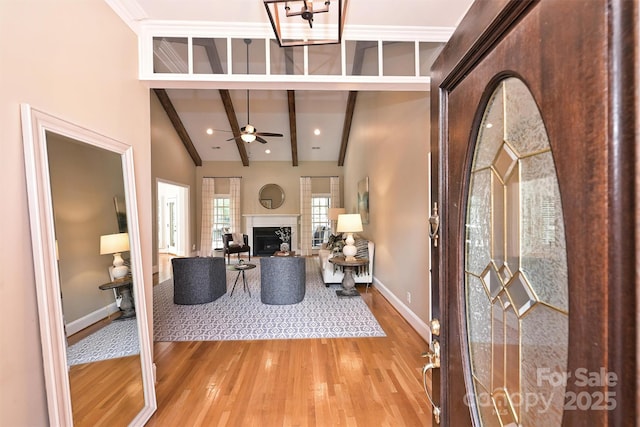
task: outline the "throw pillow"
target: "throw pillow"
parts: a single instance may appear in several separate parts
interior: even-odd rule
[[[234,246],[244,246],[244,241],[243,234],[241,233],[232,233],[233,240]]]
[[[357,250],[356,257],[357,258],[367,258],[369,257],[368,250],[368,245],[369,241],[365,239],[360,238],[356,238],[355,241],[355,245]]]

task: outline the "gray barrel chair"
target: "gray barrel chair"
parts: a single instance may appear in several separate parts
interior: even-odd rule
[[[187,305],[202,304],[214,301],[226,293],[226,268],[224,258],[220,257],[186,257],[182,258],[173,258],[172,262],[174,286],[174,304]]]
[[[304,298],[306,289],[305,280],[306,272],[305,257],[288,257],[274,256],[260,258],[261,278],[261,301],[266,304],[279,305],[295,304],[301,302]]]

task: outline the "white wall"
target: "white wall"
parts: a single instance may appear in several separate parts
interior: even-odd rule
[[[0,135],[2,152],[0,156],[2,213],[0,224],[3,243],[0,247],[0,311],[4,315],[0,327],[0,424],[8,426],[44,426],[48,424],[29,225],[19,103],[29,103],[34,107],[134,146],[134,154],[145,286],[151,290],[151,196],[149,100],[148,90],[137,79],[137,40],[133,33],[102,0],[0,0]],[[146,306],[151,310],[151,300]]]
[[[360,92],[357,100],[345,164],[344,195],[344,205],[349,213],[357,213],[357,184],[365,175],[369,177],[370,224],[364,226],[363,235],[376,243],[374,269],[375,279],[382,292],[424,337],[428,337],[426,325],[430,319],[429,243],[427,219],[429,215],[428,193],[429,113],[429,92]],[[407,293],[411,293],[411,303],[407,299]]]

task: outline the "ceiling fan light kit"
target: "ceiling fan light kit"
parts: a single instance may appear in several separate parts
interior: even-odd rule
[[[341,43],[348,0],[292,0],[263,0],[270,22],[280,47],[319,45]]]
[[[247,125],[240,129],[241,132],[239,136],[235,136],[226,141],[239,140],[250,143],[256,140],[265,145],[268,141],[263,138],[263,136],[274,137],[283,137],[283,134],[270,132],[258,132],[254,126],[250,124],[250,119],[249,90],[246,91],[247,105]],[[246,46],[246,64],[247,76],[249,73],[249,46],[253,40],[249,39],[244,39]]]

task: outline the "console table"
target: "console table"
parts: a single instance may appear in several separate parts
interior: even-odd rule
[[[328,261],[343,268],[344,277],[342,282],[343,290],[337,290],[336,292],[337,296],[342,297],[358,296],[359,292],[355,288],[355,282],[353,276],[353,269],[367,265],[370,261],[366,258],[357,258],[353,260],[348,260],[343,256],[337,256],[329,259]]]
[[[99,289],[104,290],[115,289],[118,295],[122,296],[122,299],[119,307],[123,312],[120,318],[123,319],[134,317],[136,313],[132,295],[132,281],[131,277],[126,277],[121,279],[117,279],[99,286]]]

